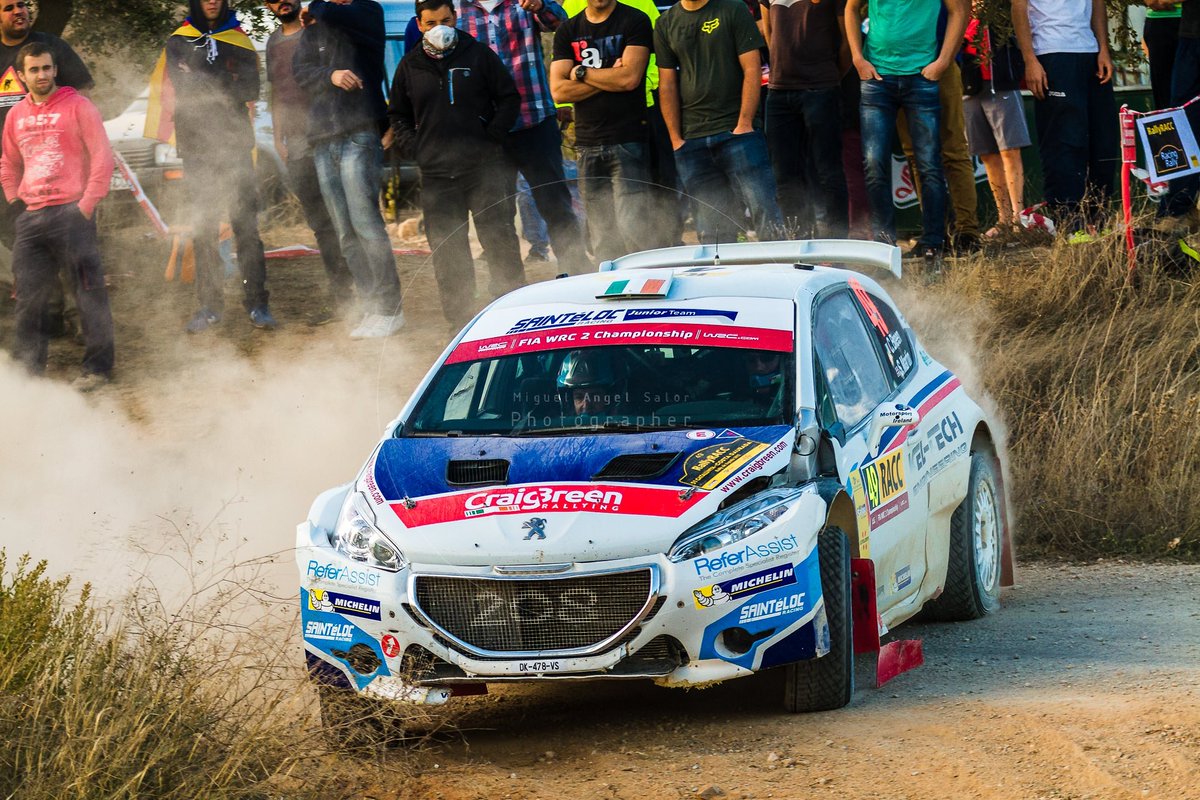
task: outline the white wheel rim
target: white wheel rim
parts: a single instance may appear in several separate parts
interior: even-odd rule
[[[993,592],[998,577],[1000,557],[1000,520],[994,487],[990,478],[984,478],[976,484],[973,502],[973,534],[975,563],[981,588],[989,594]]]

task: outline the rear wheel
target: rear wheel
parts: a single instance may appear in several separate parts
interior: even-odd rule
[[[786,710],[795,713],[833,710],[844,707],[850,702],[853,692],[853,643],[850,552],[848,536],[839,527],[829,526],[818,536],[818,553],[822,590],[829,629],[830,651],[821,657],[789,665],[786,669],[784,704]]]
[[[996,459],[990,448],[982,447],[972,452],[967,495],[952,516],[948,570],[943,593],[925,607],[933,619],[948,621],[962,621],[980,618],[999,609],[1000,576],[1003,544],[1006,533],[1000,485],[997,475]]]

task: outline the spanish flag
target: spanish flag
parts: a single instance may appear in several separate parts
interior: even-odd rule
[[[175,93],[166,69],[166,50],[164,49],[156,63],[150,79],[150,90],[144,136],[164,142],[174,142],[174,123]],[[189,18],[170,35],[184,37],[198,46],[203,46],[203,40],[208,39],[207,44],[215,48],[215,42],[222,42],[255,52],[254,44],[241,28],[237,16],[231,13],[223,26],[207,33],[201,31],[194,26]]]

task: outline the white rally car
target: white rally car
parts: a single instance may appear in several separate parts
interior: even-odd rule
[[[669,687],[702,685],[786,666],[785,707],[794,712],[845,706],[853,691],[853,653],[880,649],[880,636],[924,608],[942,619],[974,619],[997,608],[1000,585],[1010,581],[1012,552],[994,428],[954,375],[925,352],[886,293],[865,274],[821,264],[871,265],[900,274],[899,252],[883,244],[845,241],[801,241],[676,248],[634,254],[602,265],[598,273],[529,285],[492,303],[449,345],[392,424],[354,481],[321,494],[296,533],[303,634],[308,667],[326,705],[353,696],[426,704],[484,690],[488,682],[649,678]]]

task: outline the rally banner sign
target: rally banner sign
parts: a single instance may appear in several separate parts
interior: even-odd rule
[[[1136,117],[1137,130],[1146,156],[1151,182],[1168,181],[1200,172],[1200,151],[1185,109],[1175,108]]]

